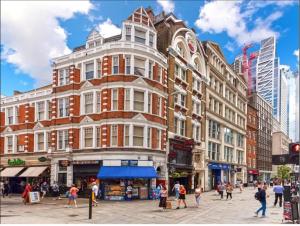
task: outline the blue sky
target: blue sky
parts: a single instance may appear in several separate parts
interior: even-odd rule
[[[191,27],[195,29],[200,40],[212,40],[220,45],[229,63],[233,62],[235,56],[241,54],[241,48],[244,43],[253,42],[254,46],[248,53],[257,50],[259,41],[274,34],[277,38],[277,54],[280,59],[280,63],[296,70],[299,63],[299,1],[185,1],[128,1],[90,1],[38,2],[25,2],[1,1],[1,95],[9,96],[13,94],[13,90],[27,91],[51,82],[51,58],[69,53],[74,47],[84,44],[87,36],[91,29],[95,27],[106,37],[120,32],[121,23],[137,8],[141,6],[146,7],[151,6],[155,13],[163,11],[172,12],[179,18],[183,20]]]

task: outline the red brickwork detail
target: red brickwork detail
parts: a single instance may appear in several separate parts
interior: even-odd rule
[[[157,149],[158,146],[157,141],[158,132],[156,128],[152,128],[152,138],[151,136],[152,140],[151,138],[152,142],[152,149]]]
[[[119,54],[119,72],[120,74],[124,74],[125,72],[125,59],[122,54]]]
[[[124,125],[118,125],[118,147],[123,147],[123,143],[124,131]]]
[[[28,139],[28,144],[27,142],[28,146],[28,150],[27,148],[28,152],[33,152],[34,150],[34,134],[27,134],[28,138],[27,141]]]
[[[25,110],[25,105],[20,105],[18,111],[19,109],[19,116],[18,120],[19,124],[24,123],[25,123],[25,118],[26,120],[25,115],[26,108]]]
[[[55,130],[53,131],[51,131],[51,147],[56,149],[57,143],[57,131]]]
[[[125,89],[123,88],[119,88],[118,91],[118,110],[124,110],[124,95]]]
[[[59,70],[55,69],[53,71],[53,83],[56,87],[58,84],[58,78],[59,74],[58,76],[58,71]]]
[[[0,126],[5,126],[5,112],[0,112],[1,121],[0,124],[1,122]]]
[[[0,137],[0,154],[4,154],[4,137]]]

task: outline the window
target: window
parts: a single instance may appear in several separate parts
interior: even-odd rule
[[[209,120],[209,137],[212,138],[216,139],[220,139],[220,124],[212,120]]]
[[[124,146],[129,146],[129,137],[130,139],[129,134],[129,125],[125,125],[124,128]]]
[[[149,35],[149,46],[153,47],[154,43],[154,34],[150,32]]]
[[[113,74],[118,74],[119,72],[119,57],[117,56],[113,56],[112,60],[113,58]]]
[[[52,102],[48,100],[47,103],[48,115],[48,119],[51,119],[52,109]]]
[[[62,98],[58,99],[59,111],[59,117],[65,117],[69,116],[69,99],[68,97],[66,98]]]
[[[101,68],[102,64],[101,66],[101,61],[99,58],[97,61],[97,78],[101,78]]]
[[[175,76],[179,78],[184,81],[186,81],[186,70],[182,68],[177,64],[175,64]]]
[[[161,116],[161,97],[158,97],[157,100],[157,115],[160,116]]]
[[[97,127],[96,130],[96,147],[101,147],[101,127]]]
[[[59,130],[58,133],[58,149],[61,150],[66,148],[69,147],[69,137],[68,130]]]
[[[181,99],[180,97],[180,105],[184,107],[185,107],[185,95],[181,94],[180,95]]]
[[[237,146],[242,147],[244,146],[244,136],[243,135],[238,133],[237,136]]]
[[[59,84],[60,86],[69,84],[70,82],[70,80],[69,69],[67,68],[63,69],[60,69],[59,72]]]
[[[112,89],[112,110],[114,111],[118,110],[118,89]]]
[[[149,61],[149,65],[147,66],[149,66],[148,71],[149,69],[148,74],[149,79],[153,79],[153,62]]]
[[[229,162],[233,162],[233,148],[227,147],[228,146],[224,146],[224,161]]]
[[[238,164],[243,164],[243,160],[244,156],[243,157],[244,153],[245,152],[237,150],[237,160]]]
[[[125,63],[126,71],[125,72],[127,75],[130,74],[131,68],[131,57],[130,56],[126,56],[125,59]]]
[[[157,148],[160,149],[161,149],[161,130],[157,129],[157,142],[156,140],[157,144]]]
[[[230,129],[225,127],[224,130],[224,140],[226,143],[234,145],[233,144],[233,131]]]
[[[142,91],[134,91],[134,110],[137,111],[144,111],[144,92]]]
[[[111,146],[117,146],[117,140],[118,128],[117,130],[118,126],[116,125],[112,125],[111,128]]]
[[[219,144],[212,142],[208,142],[208,155],[210,159],[211,160],[215,160],[219,161],[220,159],[220,144]]]
[[[37,119],[38,121],[46,119],[45,118],[45,103],[44,101],[42,102],[38,102],[37,105]]]
[[[151,114],[152,110],[152,95],[149,91],[148,96],[148,113]]]
[[[13,136],[8,136],[6,137],[7,143],[7,153],[12,153],[13,151]]]
[[[180,134],[181,136],[185,136],[185,121],[184,120],[180,120]]]
[[[84,104],[85,114],[88,114],[93,113],[93,93],[86,93],[88,94],[84,94]]]
[[[86,80],[93,79],[94,77],[94,63],[92,62],[93,63],[89,63],[85,64],[85,70]]]
[[[125,30],[126,29],[125,31],[126,37],[126,39],[127,41],[131,41],[131,26],[126,26]]]
[[[44,149],[44,133],[38,133],[37,136],[37,150],[39,151],[43,151]]]
[[[126,88],[125,91],[125,107],[124,105],[125,110],[130,110],[130,89]]]
[[[200,103],[198,102],[196,102],[192,101],[194,102],[193,105],[193,112],[198,115],[200,115]]]
[[[144,127],[136,126],[134,126],[133,129],[133,146],[143,146],[143,133]]]
[[[162,77],[162,67],[160,66],[158,66],[157,79],[157,81],[161,83]]]
[[[178,133],[178,118],[175,117],[174,120],[174,133]]]
[[[146,37],[146,32],[142,30],[136,29],[135,30],[135,42],[136,42],[140,43],[145,44],[146,39],[145,35]]]
[[[134,74],[140,76],[145,76],[145,59],[143,59],[135,57],[134,60]]]
[[[147,147],[150,148],[151,148],[151,129],[149,126],[147,129]]]
[[[8,123],[6,124],[10,125],[13,124],[13,107],[9,107],[8,109],[7,107],[7,121]]]
[[[90,128],[84,128],[84,147],[89,148],[89,147],[93,147],[93,129],[92,127]]]
[[[96,98],[97,96],[96,110],[97,112],[101,112],[101,93],[99,92],[97,92],[96,96],[97,94]]]
[[[200,139],[200,126],[198,125],[194,125],[192,126],[193,138],[194,140],[199,141]]]

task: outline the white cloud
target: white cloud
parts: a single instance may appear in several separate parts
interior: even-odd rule
[[[235,48],[235,46],[233,42],[227,42],[225,46],[224,46],[228,51],[233,52],[234,52]]]
[[[30,75],[36,82],[35,86],[47,84],[51,81],[52,76],[50,64],[51,58],[72,52],[68,47],[66,41],[67,37],[67,33],[59,24],[58,18],[65,20],[72,18],[76,13],[87,14],[93,6],[89,1],[62,1],[58,4],[54,1],[23,1],[1,1],[1,36],[3,47],[2,57],[8,62],[15,65],[17,69]]]
[[[288,65],[280,65],[280,69],[284,69],[288,71],[289,69],[290,71],[290,66]]]
[[[174,12],[175,6],[174,2],[171,0],[157,0],[157,2],[163,9],[166,13]]]
[[[112,23],[111,19],[109,17],[107,20],[99,24],[98,24],[97,28],[100,34],[105,38],[111,37],[112,36],[121,34],[121,29]]]
[[[208,2],[200,9],[199,14],[199,18],[196,20],[195,25],[204,32],[215,33],[219,33],[226,32],[228,36],[232,38],[240,45],[250,42],[258,42],[265,38],[272,36],[280,37],[278,33],[271,28],[272,23],[276,20],[282,16],[282,12],[276,11],[271,14],[265,19],[259,18],[254,21],[254,27],[249,31],[247,23],[251,20],[251,16],[256,12],[252,8],[248,8],[244,11],[241,9],[245,6],[239,1],[211,1],[213,2]]]
[[[294,50],[293,54],[297,57],[298,63],[299,61],[299,49],[295,50]]]

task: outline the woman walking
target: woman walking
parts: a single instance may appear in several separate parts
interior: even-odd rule
[[[195,198],[197,206],[198,208],[200,204],[200,200],[201,190],[200,185],[199,184],[195,190]]]
[[[72,186],[69,191],[70,195],[69,193],[69,198],[68,207],[71,207],[71,202],[73,202],[75,207],[77,208],[77,204],[76,200],[77,198],[77,194],[79,190],[75,185],[76,184],[72,184]]]
[[[186,190],[184,186],[182,185],[180,185],[179,194],[179,196],[178,205],[176,209],[180,209],[180,205],[182,201],[184,204],[184,208],[188,208],[187,207],[185,200]]]
[[[93,190],[92,195],[92,202],[93,204],[91,205],[96,206],[98,205],[97,199],[98,193],[98,191],[99,189],[95,181],[94,183],[93,181],[92,186],[93,184],[92,188],[92,192]]]
[[[23,202],[25,206],[28,202],[29,204],[29,194],[32,190],[30,183],[28,183],[25,188],[22,194]]]
[[[231,200],[232,199],[232,195],[233,187],[230,183],[229,181],[226,187],[226,190],[227,196],[226,200],[228,200],[229,195]]]
[[[162,185],[162,189],[160,191],[160,198],[159,207],[163,207],[161,208],[166,209],[167,201],[167,199],[168,193],[165,185]]]

